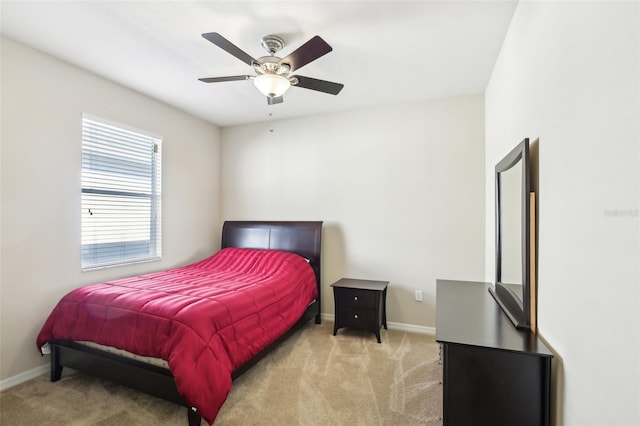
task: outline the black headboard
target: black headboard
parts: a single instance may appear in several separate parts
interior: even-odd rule
[[[299,254],[308,259],[316,275],[317,285],[320,292],[321,247],[322,221],[225,221],[222,230],[221,248],[232,247],[280,250]]]

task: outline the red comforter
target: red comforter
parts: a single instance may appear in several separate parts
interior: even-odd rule
[[[317,295],[315,276],[304,257],[280,251],[227,248],[204,260],[185,267],[78,288],[62,298],[45,323],[37,339],[38,349],[47,342],[59,340],[86,340],[123,349],[139,355],[161,358],[167,361],[179,391],[209,424],[213,422],[231,387],[231,373],[281,335],[297,321]]]

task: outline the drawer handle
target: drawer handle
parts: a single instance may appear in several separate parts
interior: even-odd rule
[[[358,315],[356,313],[354,316],[355,319],[358,319]]]
[[[358,299],[358,298],[356,295],[354,298],[354,301],[357,301]]]

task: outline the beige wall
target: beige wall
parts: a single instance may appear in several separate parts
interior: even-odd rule
[[[394,106],[222,129],[222,217],[226,219],[321,220],[325,223],[323,238],[323,312],[333,314],[333,297],[329,285],[342,276],[390,281],[387,303],[389,321],[435,328],[435,279],[440,278],[482,280],[484,271],[484,128],[483,95],[475,95],[439,101]],[[413,301],[416,288],[423,291],[424,302]]]
[[[538,311],[540,332],[557,354],[554,364],[554,416],[557,425],[640,425],[640,219],[638,215],[640,190],[640,14],[638,2],[520,2],[513,19],[486,93],[486,277],[493,279],[493,168],[496,162],[523,138],[539,139],[537,151],[538,157],[539,250],[538,255]]]
[[[175,109],[2,37],[1,42],[1,161],[0,380],[22,373],[49,361],[40,357],[35,345],[35,338],[48,313],[63,294],[79,285],[178,265],[199,259],[219,248],[219,155],[220,133],[218,128]],[[80,181],[81,159],[81,116],[83,112],[163,135],[163,257],[161,261],[82,273],[80,262]]]

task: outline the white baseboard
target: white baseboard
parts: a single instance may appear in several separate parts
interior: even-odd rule
[[[436,330],[434,327],[422,326],[410,324],[393,322],[388,321],[387,324],[390,329],[395,329],[403,331],[412,332],[422,334],[426,334],[435,336]]]
[[[437,330],[433,327],[422,326],[410,324],[394,322],[387,321],[388,328],[397,330],[417,333],[422,334],[435,335]],[[322,313],[321,316],[322,320],[325,320],[333,322],[335,318],[334,314]]]
[[[44,365],[40,366],[22,373],[9,377],[0,381],[0,391],[7,389],[20,384],[27,381],[44,374],[48,373],[50,371],[50,367],[49,363]]]

